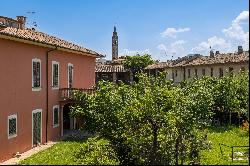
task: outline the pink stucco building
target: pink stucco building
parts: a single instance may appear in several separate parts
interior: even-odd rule
[[[61,98],[61,94],[69,93],[66,89],[62,90],[62,88],[91,88],[95,83],[95,58],[99,56],[98,53],[50,35],[31,29],[25,28],[25,17],[20,17],[16,20],[4,17],[0,17],[0,74],[1,78],[0,85],[0,102],[1,106],[0,113],[0,162],[9,159],[18,152],[21,153],[30,149],[33,147],[51,140],[55,140],[61,137],[66,129],[72,129],[77,127],[76,119],[69,117],[68,101]]]

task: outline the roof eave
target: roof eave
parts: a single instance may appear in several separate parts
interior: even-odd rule
[[[71,49],[57,45],[50,44],[34,40],[30,39],[27,39],[20,37],[7,34],[4,33],[4,34],[0,32],[0,38],[10,40],[19,42],[23,43],[30,44],[42,47],[50,48],[54,48],[57,47],[59,51],[60,50],[62,51],[69,52],[79,54],[85,55],[86,56],[90,56],[96,58],[98,58],[102,55],[97,53],[95,54],[89,52],[85,52],[77,50]]]

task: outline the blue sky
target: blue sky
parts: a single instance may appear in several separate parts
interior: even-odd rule
[[[245,50],[249,50],[249,13],[249,0],[20,0],[12,0],[10,1],[1,1],[1,6],[0,15],[14,18],[18,15],[23,15],[27,16],[27,26],[31,26],[33,21],[37,22],[37,30],[56,36],[94,50],[103,54],[107,55],[107,59],[111,59],[111,40],[114,24],[117,28],[119,39],[119,55],[129,54],[129,55],[148,53],[152,55],[153,59],[158,59],[162,61],[173,58],[181,57],[191,53],[199,53],[207,55],[210,47],[221,52],[232,52],[236,51],[238,45],[242,45]],[[36,11],[35,15],[26,12]]]

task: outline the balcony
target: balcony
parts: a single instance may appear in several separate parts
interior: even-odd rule
[[[82,92],[92,95],[96,94],[95,93],[95,89],[91,88],[60,88],[59,91],[59,100],[62,101],[73,101],[75,92],[79,91]]]

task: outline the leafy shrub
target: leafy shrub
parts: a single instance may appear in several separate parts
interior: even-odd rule
[[[77,164],[92,165],[118,165],[119,163],[119,161],[115,152],[108,141],[103,139],[97,138],[99,137],[95,137],[93,138],[89,138],[86,143],[80,145],[79,149],[75,154],[75,161]]]

